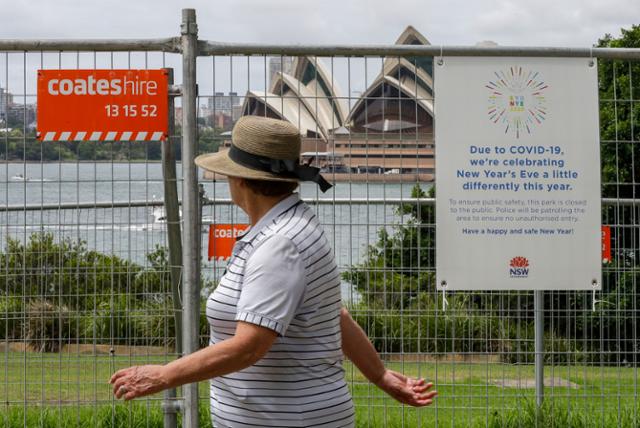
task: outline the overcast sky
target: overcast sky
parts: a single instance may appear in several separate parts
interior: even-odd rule
[[[436,45],[473,45],[480,41],[491,40],[503,45],[589,47],[605,34],[619,35],[621,29],[640,23],[640,0],[449,0],[346,0],[241,0],[213,1],[197,0],[186,2],[171,0],[0,0],[0,38],[125,38],[170,37],[178,35],[182,7],[196,8],[200,39],[234,42],[337,44],[392,44],[407,25],[412,25]],[[236,60],[236,69],[226,77],[220,72],[226,65],[218,62],[216,90],[229,90],[229,75],[254,76],[249,84],[255,90],[256,80],[267,80],[255,70],[243,74]],[[9,76],[0,77],[0,86],[14,86],[13,93],[23,84],[12,81],[33,74],[30,68],[25,74],[20,67],[23,58],[10,58]],[[247,85],[238,83],[239,77],[232,89],[242,93]],[[200,82],[203,91],[211,90],[213,82]],[[27,79],[27,93],[32,93],[33,79]],[[64,57],[61,66],[79,67],[83,64],[66,63]],[[201,66],[200,73],[207,73],[206,66]],[[351,93],[364,89],[351,87]],[[258,65],[257,70],[265,69]]]
[[[178,31],[181,9],[187,7],[197,9],[200,38],[223,41],[294,43],[392,43],[405,26],[413,25],[434,44],[473,44],[482,40],[492,40],[505,45],[589,46],[606,33],[618,34],[621,28],[640,23],[640,2],[636,0],[465,0],[360,0],[356,1],[334,0],[229,0],[225,1],[119,0],[94,1],[86,0],[1,0],[4,6],[0,15],[0,38],[93,38],[116,37],[157,37],[174,36]]]

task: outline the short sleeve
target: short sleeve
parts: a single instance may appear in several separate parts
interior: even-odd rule
[[[265,239],[251,254],[246,262],[241,293],[237,305],[236,321],[244,321],[274,330],[283,337],[300,304],[306,287],[306,281],[303,261],[299,251],[289,238],[278,235],[274,235]]]

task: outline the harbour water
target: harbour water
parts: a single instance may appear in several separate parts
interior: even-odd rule
[[[167,245],[166,223],[157,221],[158,211],[143,202],[161,201],[163,197],[163,184],[161,164],[156,162],[124,162],[118,163],[83,162],[79,163],[0,163],[0,248],[4,249],[8,237],[25,240],[34,232],[50,232],[57,238],[83,239],[89,249],[114,254],[142,265],[147,265],[146,255],[158,245]],[[410,197],[413,183],[357,183],[339,182],[323,195],[313,183],[304,183],[300,189],[301,196],[313,205],[334,248],[338,264],[343,269],[363,261],[367,246],[375,243],[381,227],[391,228],[403,220],[396,214],[396,205],[384,202],[388,198]],[[217,202],[203,207],[203,274],[208,277],[217,277],[225,261],[206,261],[207,223],[244,223],[248,220],[242,211],[228,204],[229,193],[226,181],[215,182],[201,179],[207,196]],[[59,209],[62,204],[89,204],[86,208]],[[335,199],[358,199],[351,203],[334,203]],[[4,207],[23,207],[17,211],[3,212]],[[124,203],[123,207],[109,207],[109,203]],[[363,199],[379,201],[375,203],[362,202]],[[181,176],[180,164],[176,175]],[[177,192],[181,194],[181,181]]]

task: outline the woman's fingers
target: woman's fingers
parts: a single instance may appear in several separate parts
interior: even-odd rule
[[[428,391],[434,386],[432,382],[427,382],[422,378],[418,378],[408,377],[401,373],[387,369],[381,380],[377,385],[395,399],[402,403],[417,407],[426,406],[432,404],[433,400],[437,396],[437,391]]]
[[[424,397],[430,398],[434,397],[437,395],[437,391],[425,391],[421,392],[417,392],[416,395],[422,398],[426,398]]]
[[[136,366],[122,369],[113,374],[109,382],[113,385],[113,393],[118,399],[127,394],[132,392],[128,390],[126,385],[131,382],[131,376],[136,370]]]
[[[417,379],[413,378],[411,378],[412,384],[415,388],[415,386],[420,386],[424,384],[425,382],[426,381],[422,378]]]
[[[113,374],[109,381],[109,383],[113,383],[119,378],[127,374],[129,370],[129,368],[125,368],[127,369],[123,369],[119,370]]]
[[[420,383],[414,385],[412,389],[415,392],[421,393],[426,391],[433,387],[433,383],[424,384],[424,380],[422,379]]]
[[[114,392],[114,396],[118,399],[120,399],[123,394],[124,396],[125,391],[122,390],[123,386],[119,386]]]
[[[132,399],[136,397],[136,392],[134,391],[130,391],[132,392],[127,392],[124,396],[124,400],[127,401]]]
[[[135,366],[121,370],[113,375],[110,381],[113,385],[113,392],[116,398],[123,398],[127,400],[155,393],[161,391],[166,385],[162,372],[162,366],[154,365],[147,365],[143,366]]]
[[[437,396],[437,392],[433,392],[429,393],[418,398],[416,400],[417,403],[422,406],[431,404],[432,403],[434,398]]]
[[[133,385],[125,379],[121,379],[114,384],[114,394],[117,399],[124,398],[125,401],[130,400],[138,396],[138,391],[139,392],[137,387]]]
[[[113,385],[113,392],[119,399],[118,395],[120,388],[124,386],[126,382],[126,378],[122,377],[121,376]]]
[[[424,385],[424,379],[420,379],[418,385],[412,388],[414,394],[412,400],[411,405],[419,407],[426,406],[432,404],[433,400],[437,395],[437,391],[428,391],[433,387],[433,383],[430,382]]]

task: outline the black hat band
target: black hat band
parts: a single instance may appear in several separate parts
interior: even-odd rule
[[[320,175],[320,169],[318,168],[300,164],[298,159],[293,160],[289,159],[284,160],[271,158],[253,154],[240,149],[232,144],[228,153],[230,159],[243,166],[252,169],[275,174],[284,178],[294,178],[303,181],[312,181],[319,185],[320,189],[323,193],[333,186]]]

